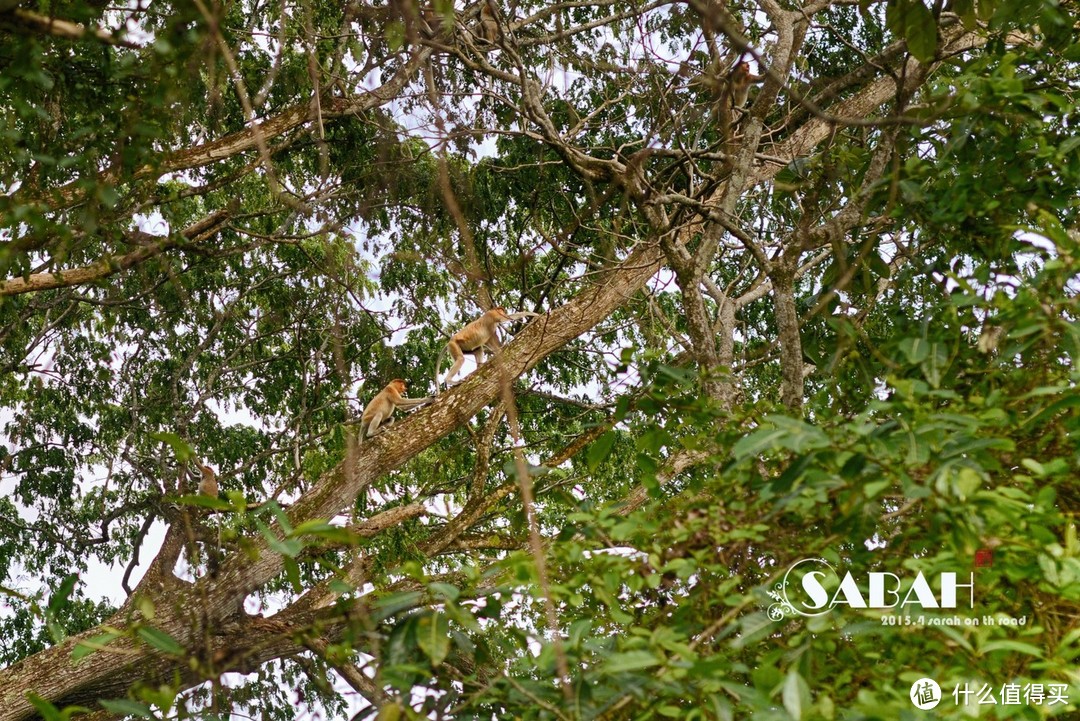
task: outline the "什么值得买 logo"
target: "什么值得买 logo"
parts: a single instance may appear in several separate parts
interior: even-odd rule
[[[955,572],[938,573],[937,595],[921,570],[907,585],[901,576],[888,572],[872,572],[867,574],[863,585],[849,570],[842,577],[829,562],[822,558],[808,558],[797,561],[790,566],[782,578],[768,594],[775,602],[768,607],[768,616],[777,621],[788,615],[820,616],[840,605],[858,609],[888,609],[918,606],[924,609],[942,609],[957,608],[958,589],[967,589],[968,607],[974,607],[974,574],[970,575],[968,583],[960,583]]]

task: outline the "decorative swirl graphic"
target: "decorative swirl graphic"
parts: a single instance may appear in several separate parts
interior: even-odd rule
[[[768,617],[774,621],[780,621],[789,615],[794,615],[798,612],[787,602],[784,592],[784,587],[783,582],[777,582],[775,586],[775,591],[767,591],[767,594],[777,602],[768,606],[767,613]]]
[[[812,612],[798,608],[790,600],[788,594],[789,577],[801,564],[820,564],[836,575],[835,570],[825,558],[808,558],[797,561],[789,567],[782,579],[774,585],[775,590],[768,590],[766,594],[776,602],[767,607],[767,616],[774,621],[779,621],[789,616],[797,615],[807,617],[819,616],[829,612],[830,608],[826,606],[823,610]],[[816,608],[814,605],[808,608]],[[792,583],[796,583],[793,578]]]

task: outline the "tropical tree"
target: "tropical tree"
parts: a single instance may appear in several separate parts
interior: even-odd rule
[[[221,718],[233,714],[286,719],[306,712],[357,718],[909,718],[913,683],[927,676],[942,685],[941,718],[969,716],[960,689],[996,694],[996,719],[1075,715],[1080,606],[1077,274],[1080,270],[1076,4],[1063,0],[869,0],[499,3],[180,2],[115,6],[93,0],[32,4],[0,0],[0,169],[0,390],[5,441],[0,450],[0,718]],[[450,334],[494,306],[540,315],[504,329],[505,346],[450,389],[430,382]],[[953,572],[963,585],[957,607],[860,608],[838,579],[892,573],[897,598]],[[360,409],[394,377],[433,402],[371,438],[358,439]],[[824,590],[848,606],[818,615],[801,614],[782,583],[800,558],[838,570]],[[220,496],[197,492],[203,473],[215,473]]]

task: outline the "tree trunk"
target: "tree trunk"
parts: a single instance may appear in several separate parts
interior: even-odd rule
[[[785,257],[778,264],[771,276],[773,286],[774,310],[778,331],[782,380],[781,389],[781,401],[792,415],[801,415],[804,392],[803,365],[799,321],[794,296],[793,269]]]

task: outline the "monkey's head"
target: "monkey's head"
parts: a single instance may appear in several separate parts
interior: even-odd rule
[[[402,379],[398,378],[392,380],[389,385],[395,388],[398,393],[402,394],[406,393],[407,389],[406,382]]]
[[[744,60],[736,64],[731,71],[731,77],[739,79],[746,78],[751,74],[749,62]]]
[[[508,322],[511,320],[506,312],[505,308],[501,307],[495,307],[488,312],[499,322]]]

